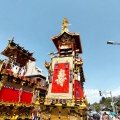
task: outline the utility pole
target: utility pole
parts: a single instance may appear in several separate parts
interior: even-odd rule
[[[105,92],[103,92],[99,90],[99,93],[101,97],[103,94],[108,95],[106,94],[110,94],[111,98],[112,99],[111,104],[113,111],[114,112],[115,112],[115,108],[113,98],[111,90],[110,92],[103,91]]]
[[[110,92],[111,97],[112,101],[111,103],[113,111],[114,112],[115,112],[115,108],[113,98],[111,90]]]

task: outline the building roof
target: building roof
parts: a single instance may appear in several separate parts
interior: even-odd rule
[[[76,51],[78,48],[79,51],[77,52],[82,53],[82,47],[80,38],[80,34],[78,33],[72,33],[68,31],[68,28],[69,24],[66,18],[63,19],[62,28],[62,32],[56,36],[55,36],[51,38],[53,42],[57,49],[58,51],[59,47],[59,41],[60,41],[62,37],[64,37],[65,34],[69,35],[69,37],[70,35],[73,40],[74,38],[74,46]]]
[[[25,48],[18,45],[20,44],[17,44],[13,41],[15,40],[9,40],[8,44],[4,51],[0,53],[2,54],[9,58],[14,59],[16,59],[16,63],[17,62],[21,64],[21,66],[27,65],[25,64],[29,61],[27,60],[35,61],[35,58],[32,57],[33,53],[30,53],[28,50],[24,49]]]
[[[46,79],[46,78],[42,73],[42,69],[38,67],[35,65],[37,63],[34,61],[29,61],[27,64],[27,71],[25,75],[25,77],[40,77]]]

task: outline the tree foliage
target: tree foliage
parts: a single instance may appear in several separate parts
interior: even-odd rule
[[[112,108],[111,104],[112,100],[111,97],[106,97],[108,98],[102,97],[100,101],[98,102],[100,103],[96,103],[96,102],[91,105],[94,106],[94,107],[96,111],[100,111],[104,105],[105,108],[106,107],[110,108],[111,110]],[[114,97],[113,100],[113,101],[117,101],[115,104],[116,107],[117,105],[120,109],[120,96],[116,96],[118,97]]]
[[[94,106],[94,107],[97,112],[102,110],[103,106],[105,107],[112,108],[111,105],[111,100],[112,102],[111,98],[108,98],[102,97],[99,103],[96,103],[96,102],[91,105]]]
[[[100,110],[100,104],[95,102],[95,103],[91,105],[95,108],[95,109],[98,113]]]

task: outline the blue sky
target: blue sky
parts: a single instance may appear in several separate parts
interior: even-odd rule
[[[69,31],[75,33],[75,32],[80,33],[81,40],[83,52],[80,56],[84,59],[83,69],[86,80],[84,87],[90,103],[97,101],[98,102],[100,98],[98,91],[112,91],[113,95],[120,95],[120,80],[119,82],[120,76],[120,45],[108,45],[106,41],[111,41],[120,42],[120,1],[118,0],[75,0],[16,0],[10,0],[4,1],[0,0],[0,5],[0,51],[4,50],[8,43],[8,38],[15,37],[15,42],[19,44],[29,50],[30,52],[34,52],[34,56],[37,60],[36,65],[43,69],[43,72],[46,77],[47,71],[44,66],[44,61],[50,61],[50,57],[48,56],[48,52],[55,52],[56,49],[50,38],[57,35],[61,32],[62,18],[66,17],[71,25],[69,27]],[[4,56],[0,55],[0,59],[4,59]]]

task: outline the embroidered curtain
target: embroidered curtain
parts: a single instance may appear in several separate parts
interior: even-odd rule
[[[32,95],[34,95],[30,92],[27,92],[23,91],[21,97],[21,103],[30,104],[31,104],[32,100]]]
[[[69,63],[57,63],[54,65],[53,78],[52,83],[52,87],[51,92],[54,93],[68,93],[69,91],[69,67],[70,67]]]
[[[83,98],[83,89],[79,81],[78,80],[74,80],[74,95],[75,99],[79,100]]]
[[[19,90],[14,89],[12,88],[2,87],[2,88],[0,92],[0,100],[7,102],[18,102],[18,100]]]

